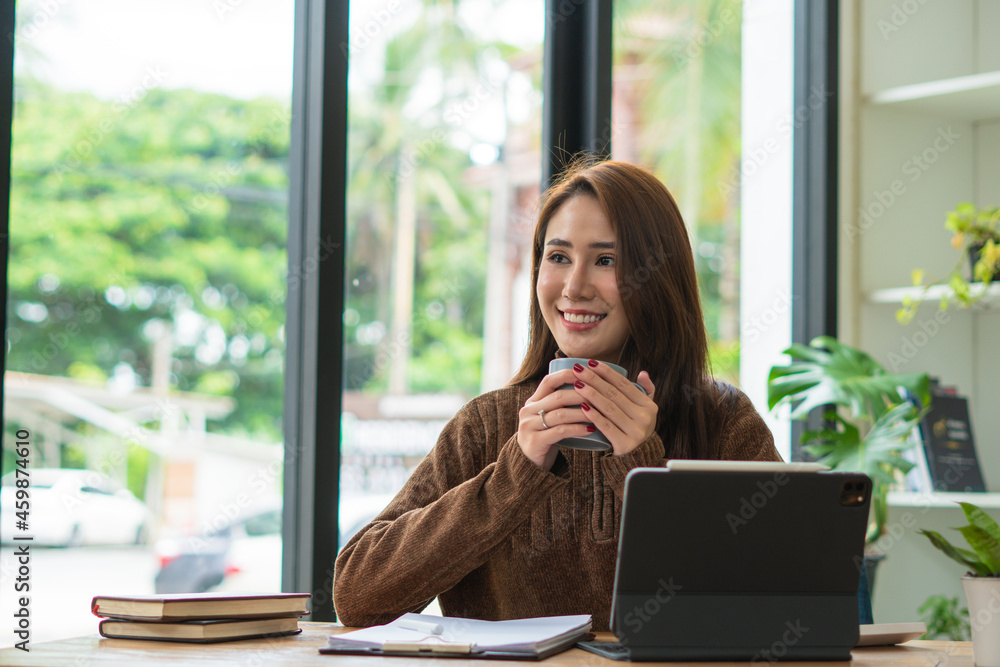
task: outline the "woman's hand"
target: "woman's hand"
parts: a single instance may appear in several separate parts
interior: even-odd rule
[[[577,380],[576,374],[573,369],[565,369],[544,376],[533,394],[519,411],[518,444],[528,458],[544,470],[550,470],[558,453],[558,449],[555,444],[567,437],[585,436],[598,428],[589,423],[580,406],[580,396],[572,387]],[[560,389],[565,385],[570,385],[570,389]]]
[[[641,371],[636,382],[645,390],[645,394],[633,385],[627,378],[606,365],[590,359],[586,368],[577,364],[574,368],[575,377],[575,391],[583,401],[581,407],[584,418],[593,423],[612,445],[614,455],[621,455],[630,452],[652,435],[656,424],[658,406],[652,399],[655,387],[646,371]]]

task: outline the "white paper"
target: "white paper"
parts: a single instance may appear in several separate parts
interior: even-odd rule
[[[473,644],[477,650],[503,649],[508,650],[533,650],[553,639],[588,630],[592,621],[591,615],[570,615],[498,621],[488,621],[449,617],[442,617],[408,613],[386,625],[376,626],[331,636],[331,642],[350,642],[369,647],[377,647],[387,642],[396,643],[420,642],[428,645],[438,642]],[[444,630],[440,636],[397,626],[401,618],[440,624]]]

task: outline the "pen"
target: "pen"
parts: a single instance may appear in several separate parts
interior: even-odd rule
[[[430,635],[442,635],[443,629],[441,624],[413,619],[400,619],[396,625],[401,628],[424,632]]]

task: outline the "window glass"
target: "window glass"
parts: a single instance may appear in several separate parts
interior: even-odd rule
[[[281,530],[281,516],[280,512],[272,511],[248,518],[244,525],[246,534],[252,536],[256,536],[280,534]]]
[[[34,536],[31,564],[32,642],[93,633],[96,627],[88,605],[93,595],[183,592],[238,585],[233,573],[264,572],[251,583],[277,591],[280,574],[280,534],[271,545],[243,553],[237,539],[204,538],[263,509],[281,508],[282,412],[289,133],[294,1],[116,0],[23,0],[17,3],[8,316],[4,440],[29,442],[25,458],[5,446],[2,472],[30,471],[30,513],[22,525],[10,514],[5,477],[1,536]],[[11,619],[15,601],[8,589],[0,597],[0,614]],[[13,545],[2,545],[2,572],[10,572]],[[16,639],[5,629],[0,644],[11,645]]]
[[[389,2],[373,0],[352,2],[350,20],[348,238],[343,432],[341,480],[341,544],[380,511],[431,447],[447,420],[471,397],[506,384],[521,360],[525,343],[531,230],[540,181],[541,75],[544,8],[542,0],[463,0],[455,2]]]
[[[710,355],[715,375],[738,385],[739,357],[739,190],[742,3],[738,0],[617,0],[614,8],[612,146],[613,158],[636,162],[653,169],[677,200],[691,237],[702,294],[703,309],[710,338]]]

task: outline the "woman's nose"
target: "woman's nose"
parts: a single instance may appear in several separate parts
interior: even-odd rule
[[[571,272],[564,287],[564,297],[572,299],[585,299],[593,296],[592,284],[589,267],[583,265],[578,263]]]

